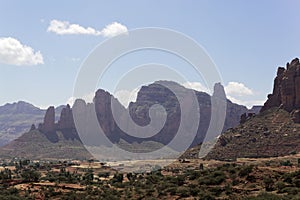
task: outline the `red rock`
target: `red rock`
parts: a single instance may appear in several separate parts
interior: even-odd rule
[[[59,121],[58,122],[58,129],[71,129],[75,128],[75,127],[72,111],[69,105],[69,104],[64,108],[62,109]]]
[[[40,123],[39,128],[41,131],[46,133],[55,131],[56,128],[55,123],[55,110],[53,106],[50,106],[47,110],[45,115],[43,124],[41,124]]]
[[[296,58],[295,59],[290,62],[292,63],[287,63],[287,65],[286,69],[282,67],[279,67],[277,71],[277,75],[275,79],[274,80],[274,84],[273,93],[268,95],[268,99],[265,103],[261,110],[261,112],[262,112],[269,109],[273,107],[281,107],[287,111],[290,112],[296,109],[300,108],[300,65],[299,60],[300,59]]]

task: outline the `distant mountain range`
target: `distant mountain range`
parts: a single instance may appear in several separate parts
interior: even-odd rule
[[[120,129],[112,115],[111,104],[111,98],[115,102],[119,110],[120,116],[127,111],[112,95],[105,91],[100,89],[96,92],[93,104],[87,104],[82,100],[77,100],[72,109],[68,105],[61,110],[59,119],[55,118],[59,112],[50,106],[47,111],[34,109],[37,114],[39,117],[36,121],[28,122],[27,131],[31,124],[41,120],[41,114],[44,114],[43,121],[36,129],[26,133],[21,137],[0,148],[0,157],[22,157],[26,156],[32,158],[53,158],[57,157],[62,158],[81,158],[85,155],[89,155],[77,149],[84,149],[76,131],[72,113],[73,109],[80,109],[81,117],[80,122],[87,122],[84,128],[86,134],[90,134],[90,139],[97,131],[90,122],[88,116],[91,109],[95,109],[98,122],[111,142],[116,143],[141,143],[145,142],[151,144],[155,148],[160,148],[160,146],[168,143],[176,134],[181,117],[179,103],[173,93],[168,88],[161,85],[162,83],[171,87],[184,98],[186,103],[189,102],[189,94],[193,91],[196,95],[200,110],[200,125],[197,131],[196,136],[192,142],[191,146],[201,143],[206,133],[210,121],[211,111],[211,96],[203,92],[194,91],[186,88],[174,82],[166,81],[153,83],[147,86],[143,86],[138,93],[136,102],[131,102],[128,108],[130,115],[135,122],[140,125],[147,125],[150,121],[149,114],[149,109],[152,105],[157,104],[162,105],[165,109],[167,113],[167,120],[162,130],[154,136],[147,138],[139,138],[127,134]],[[227,106],[225,122],[223,131],[238,125],[242,114],[260,110],[256,106],[253,110],[249,110],[244,106],[233,103],[227,99]],[[189,109],[193,109],[193,101],[187,104]],[[95,140],[91,139],[90,145],[94,145]],[[217,85],[223,92],[225,91],[221,85]],[[126,120],[122,123],[128,123]],[[64,154],[61,152],[69,152]]]
[[[32,124],[37,124],[42,122],[45,114],[46,110],[41,109],[29,103],[22,101],[14,103],[8,103],[0,107],[0,146],[2,146],[17,138],[27,131],[29,131]],[[59,114],[64,106],[60,106],[56,109]],[[56,118],[60,117],[57,114]]]
[[[76,100],[72,110],[69,105],[61,109],[60,119],[57,119],[57,112],[52,106],[45,112],[23,102],[15,104],[8,104],[0,108],[3,117],[1,123],[15,128],[14,133],[22,129],[17,127],[29,128],[32,123],[41,119],[44,113],[43,121],[35,130],[34,126],[29,132],[24,134],[19,138],[0,148],[0,158],[23,157],[42,159],[69,158],[90,158],[90,154],[86,151],[76,130],[72,111],[80,112],[77,123],[81,123],[85,125],[80,127],[84,133],[89,135],[91,140],[84,142],[90,146],[97,145],[97,127],[101,126],[106,136],[114,144],[135,144],[148,143],[147,149],[158,148],[170,142],[177,131],[181,116],[178,102],[173,92],[160,84],[161,82],[156,82],[147,86],[143,86],[138,93],[136,102],[131,102],[126,110],[110,93],[100,89],[96,92],[93,103],[87,103],[82,100]],[[207,154],[206,159],[230,160],[242,157],[268,157],[281,156],[300,153],[300,62],[297,58],[286,64],[286,68],[279,67],[274,82],[273,93],[268,95],[268,99],[262,108],[258,106],[250,110],[243,106],[235,104],[228,100],[223,133],[216,139],[217,143],[211,151]],[[142,126],[150,123],[149,108],[153,105],[158,104],[163,106],[167,113],[167,120],[163,128],[158,134],[144,139],[129,135],[120,129],[113,116],[111,106],[112,101],[116,106],[122,123],[126,125],[128,122],[126,118],[122,121],[124,113],[128,111],[134,122]],[[208,143],[202,144],[210,121],[211,111],[211,100],[214,95],[211,96],[203,92],[195,91],[200,110],[199,128],[189,150],[185,152],[182,157],[190,158],[198,156],[201,145],[207,145]],[[170,86],[184,98],[188,109],[193,109],[194,102],[189,100],[189,95],[192,90],[173,82],[162,82]],[[93,123],[90,117],[91,111],[96,113],[97,118]],[[2,130],[6,130],[6,135],[10,134],[9,129],[2,125]],[[223,91],[222,86],[217,84],[218,91]],[[145,149],[137,149],[143,152]],[[187,134],[189,134],[187,126]]]

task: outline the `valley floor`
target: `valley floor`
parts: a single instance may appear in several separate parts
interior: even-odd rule
[[[108,166],[107,163],[101,163],[92,161],[88,162],[73,161],[57,162],[34,162],[27,160],[12,161],[2,164],[0,176],[0,199],[117,199],[261,199],[265,200],[270,199],[300,199],[300,154],[282,157],[251,159],[239,159],[233,162],[226,162],[222,161],[193,159],[176,161],[170,165],[161,169],[146,173],[122,173]]]

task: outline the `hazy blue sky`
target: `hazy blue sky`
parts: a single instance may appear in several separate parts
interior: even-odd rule
[[[72,95],[73,87],[81,62],[86,58],[91,50],[102,41],[118,32],[145,27],[159,27],[172,29],[183,33],[191,37],[204,47],[218,67],[229,95],[234,101],[248,105],[260,103],[266,99],[266,95],[271,92],[274,76],[279,65],[285,66],[285,64],[295,57],[299,57],[300,49],[300,17],[299,13],[300,1],[296,0],[275,0],[239,1],[235,0],[221,1],[195,1],[188,0],[182,1],[173,0],[167,1],[148,1],[139,0],[135,1],[47,1],[1,1],[0,12],[0,105],[20,100],[28,101],[38,106],[58,105],[66,103]],[[161,59],[159,55],[150,54],[151,58]],[[191,76],[190,82],[197,82],[196,78]],[[186,67],[178,62],[178,67]],[[130,61],[135,62],[134,57]]]

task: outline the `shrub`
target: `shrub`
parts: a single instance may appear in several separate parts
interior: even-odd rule
[[[247,197],[243,199],[245,200],[282,200],[282,197],[274,194],[266,193],[260,193],[258,196],[254,197]]]
[[[264,182],[266,191],[273,191],[274,189],[274,182],[272,178],[270,177],[265,177],[263,181]]]
[[[241,177],[244,177],[249,175],[253,170],[253,165],[248,165],[250,166],[245,166],[240,170],[238,174],[240,178]]]
[[[111,181],[113,182],[111,183],[122,183],[123,181],[123,174],[121,173],[116,173],[113,177]]]
[[[98,175],[99,177],[108,178],[110,174],[109,172],[99,172]]]
[[[24,181],[29,181],[27,182],[34,181],[38,181],[41,175],[39,172],[29,169],[25,169],[27,170],[23,170],[21,174],[21,178],[22,177]]]
[[[213,195],[206,191],[201,191],[199,194],[199,198],[202,200],[214,200],[215,198]]]
[[[278,193],[283,193],[283,191],[282,191],[286,186],[284,182],[280,181],[278,181],[275,185],[275,186],[278,191]]]
[[[212,173],[211,174],[200,178],[199,180],[199,184],[210,185],[218,185],[225,181],[226,177],[224,173],[221,171],[216,171]]]
[[[292,166],[292,164],[290,160],[285,160],[287,161],[281,161],[280,164],[282,166]]]
[[[182,187],[178,187],[180,188],[177,188],[176,194],[180,195],[180,197],[189,197],[190,196],[190,192],[188,188]]]

